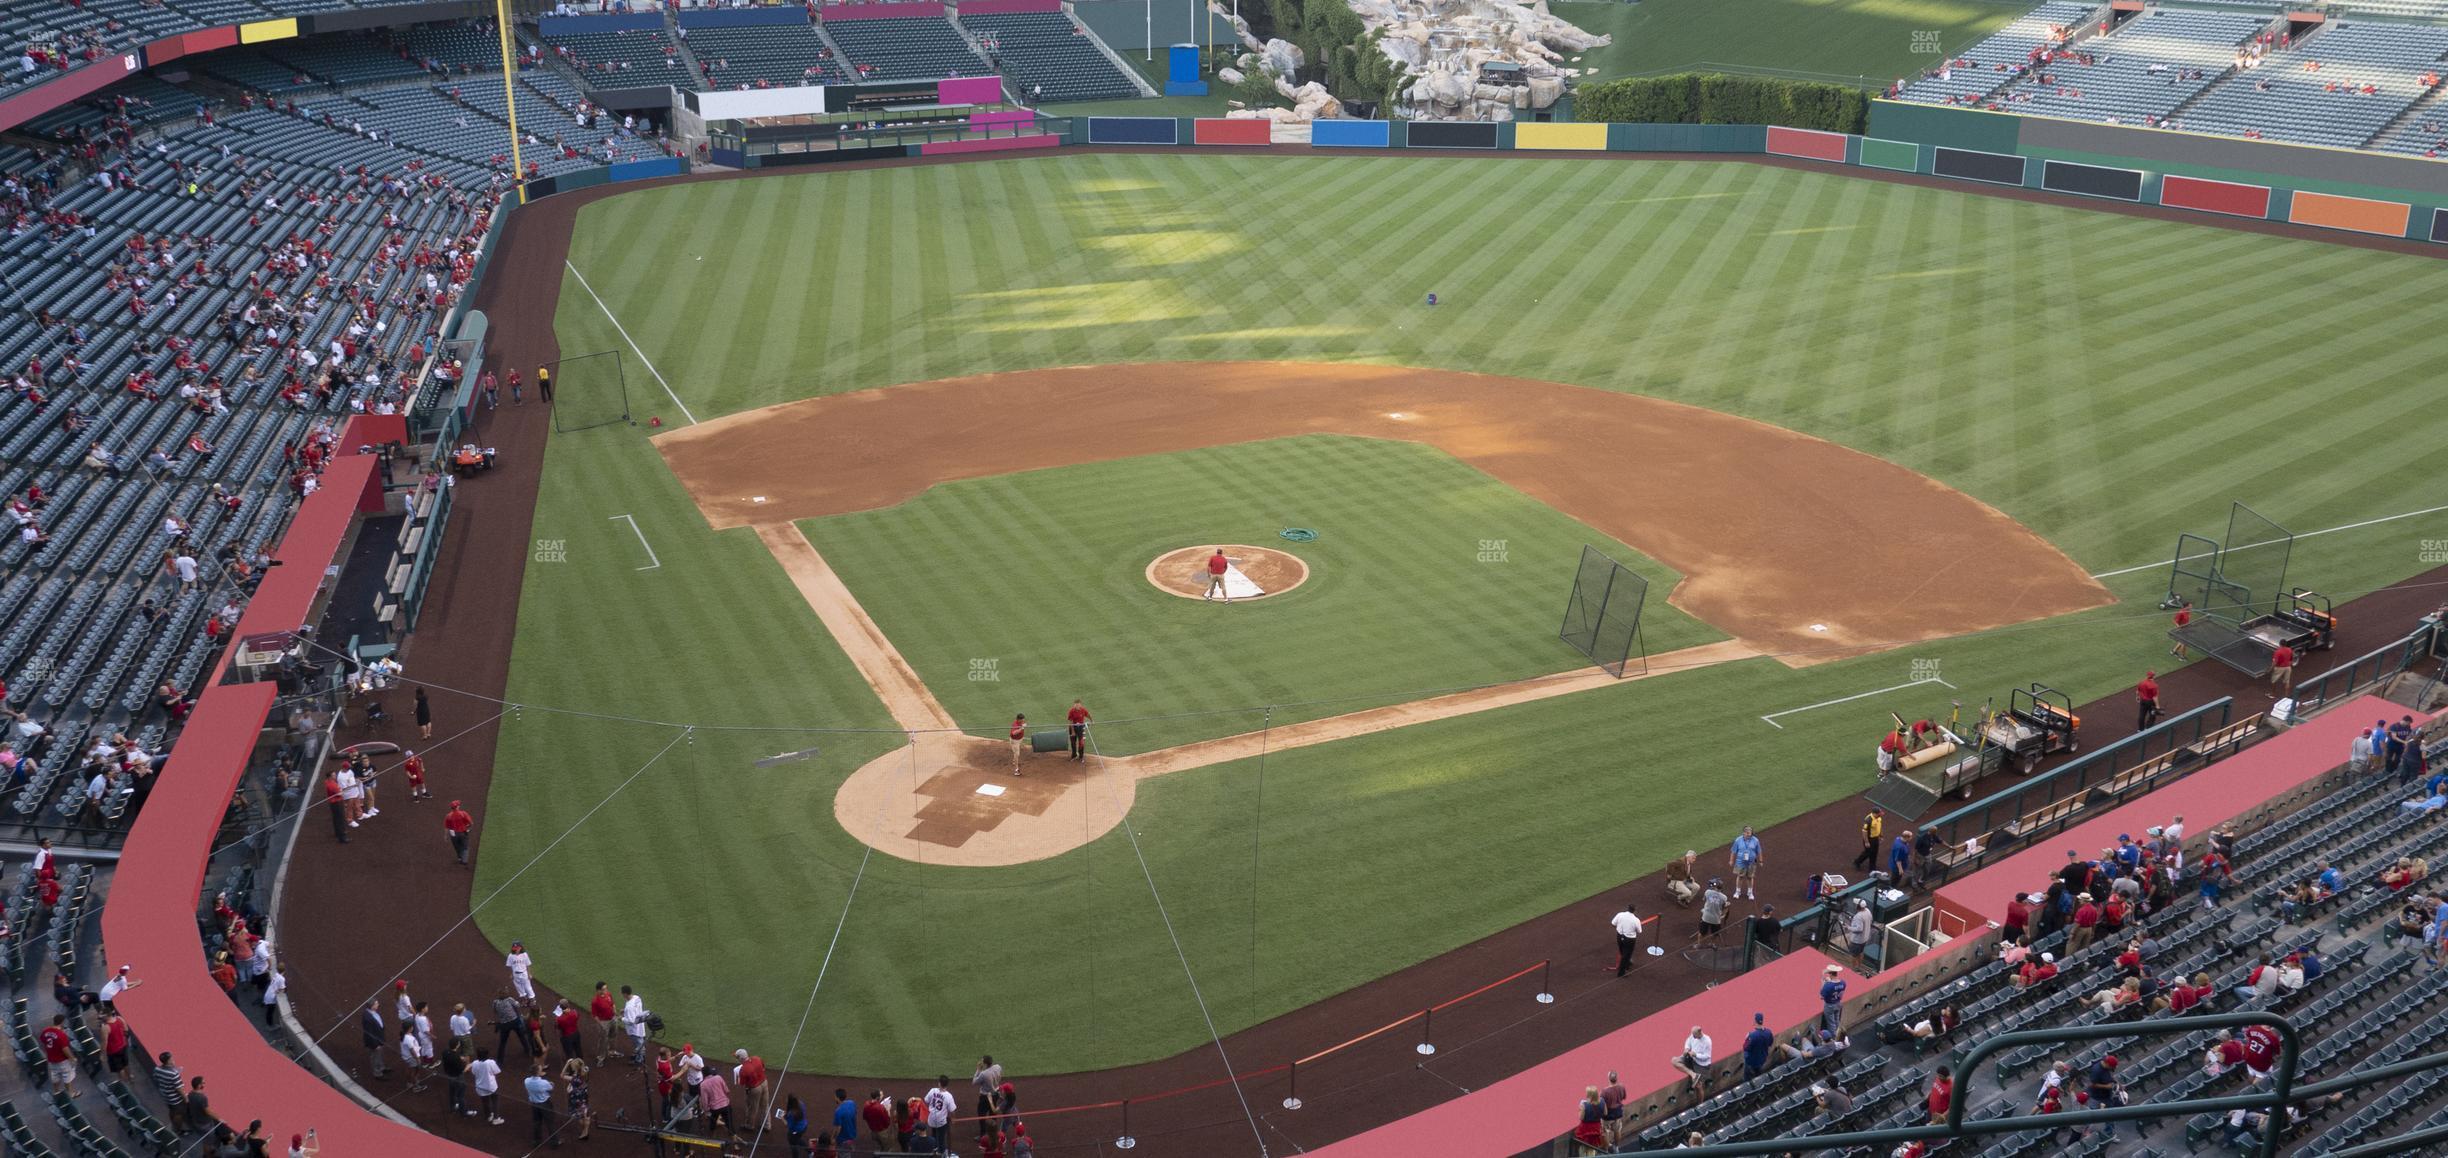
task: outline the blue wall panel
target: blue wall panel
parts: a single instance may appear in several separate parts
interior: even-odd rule
[[[1138,144],[1175,145],[1181,142],[1180,122],[1173,118],[1113,117],[1089,117],[1087,121],[1087,141],[1093,144]]]
[[[1390,146],[1389,122],[1372,120],[1320,120],[1312,123],[1312,146],[1364,148],[1385,148]]]

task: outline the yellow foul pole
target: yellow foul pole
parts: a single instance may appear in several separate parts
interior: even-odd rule
[[[514,29],[508,0],[495,0],[499,45],[503,71],[507,114],[510,130],[510,157],[512,162],[514,183],[519,205],[526,204],[525,178],[516,108],[516,82],[517,64]]]

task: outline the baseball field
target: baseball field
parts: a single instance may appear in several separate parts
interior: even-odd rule
[[[1724,161],[1065,154],[690,184],[614,195],[581,210],[555,324],[563,357],[562,406],[621,421],[555,434],[546,453],[474,897],[491,940],[523,939],[554,989],[637,983],[681,1039],[745,1045],[820,1072],[923,1076],[987,1050],[1020,1073],[1073,1072],[1168,1056],[1423,960],[1731,837],[1861,791],[1888,710],[1929,716],[2039,680],[2088,700],[2164,659],[2164,561],[2179,531],[2216,535],[2236,499],[2303,533],[2290,579],[2344,599],[2423,569],[2447,522],[2421,461],[2448,431],[2427,390],[2448,338],[2413,321],[2448,288],[2448,265],[2396,253],[1795,168]],[[1649,581],[1636,679],[1601,676],[1556,636],[1582,546],[1606,551]],[[1296,556],[1300,586],[1227,606],[1160,590],[1150,565],[1170,552],[1235,544]],[[1040,753],[1013,779],[1003,738],[1014,712],[1051,727],[1076,697],[1096,714],[1087,762]]]

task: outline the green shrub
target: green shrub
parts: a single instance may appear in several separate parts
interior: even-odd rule
[[[1688,73],[1607,81],[1581,86],[1574,92],[1574,114],[1577,120],[1597,122],[1703,124],[1764,124],[1856,134],[1865,131],[1870,95],[1866,90],[1836,84],[1728,74]]]

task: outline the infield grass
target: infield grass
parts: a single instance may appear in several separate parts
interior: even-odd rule
[[[2234,498],[2302,531],[2439,505],[2427,459],[2448,436],[2448,412],[2427,404],[2448,333],[2414,324],[2448,289],[2448,263],[1826,174],[1730,163],[1091,154],[693,185],[626,194],[583,211],[573,257],[677,393],[702,417],[813,394],[1002,369],[1179,358],[1293,358],[1432,365],[1639,391],[1775,422],[1905,464],[1989,501],[2099,571],[2164,558],[2178,530],[2217,534]],[[542,854],[478,919],[497,943],[523,936],[552,985],[637,984],[682,1034],[835,1072],[929,1076],[989,1049],[1023,1074],[1117,1065],[1199,1046],[1207,1031],[1155,907],[1161,896],[1218,1026],[1227,1033],[1597,892],[1680,854],[1860,790],[1885,710],[1942,715],[1947,692],[1912,689],[1761,723],[1757,716],[1900,683],[1928,659],[1971,701],[2038,679],[2084,700],[2121,689],[2166,655],[2154,571],[2109,580],[2121,606],[1798,672],[1757,660],[1286,753],[1246,762],[1147,781],[1124,833],[1035,866],[969,871],[866,856],[829,815],[839,779],[892,745],[882,709],[751,534],[710,531],[638,431],[610,426],[553,440],[535,534],[566,541],[565,562],[528,565],[505,733],[478,868],[479,897]],[[2448,520],[2436,514],[2299,541],[2292,579],[2341,599],[2420,570]],[[1344,641],[1287,636],[1273,662],[1317,671],[1233,672],[1212,705],[1254,723],[1275,679],[1327,685]],[[884,526],[839,545],[853,568],[971,558],[956,524]],[[983,518],[1064,479],[1019,477],[951,487],[908,508]],[[603,312],[570,280],[557,319],[565,353],[627,347]],[[1132,641],[1070,641],[1034,622],[1008,624],[1013,674]],[[896,621],[924,615],[933,571],[855,579]],[[699,723],[699,731],[584,820],[676,731],[603,715]],[[966,662],[968,643],[913,624],[895,642]],[[651,376],[630,365],[638,414],[673,414]],[[1136,751],[1170,741],[1116,722],[1099,742]],[[1562,604],[1551,594],[1527,645],[1551,647]],[[816,758],[757,771],[755,758],[813,744]],[[646,563],[621,514],[632,514],[664,562]],[[1251,511],[1258,533],[1306,515]],[[1895,597],[1944,575],[1903,570]],[[1060,615],[1059,593],[1014,596]],[[1320,1046],[1373,1026],[1327,1026]]]
[[[1641,626],[1653,654],[1724,638],[1666,603],[1676,573],[1431,447],[1322,434],[943,484],[896,508],[805,521],[800,525],[938,698],[975,734],[998,738],[1015,710],[1051,723],[1075,696],[1107,716],[1153,717],[1145,725],[1112,733],[1104,748],[1118,755],[1253,729],[1244,712],[1210,715],[1216,708],[1274,704],[1278,724],[1421,698],[1430,691],[1510,681],[1586,665],[1557,635],[1582,545],[1595,545],[1652,582]],[[1162,553],[1210,542],[1276,546],[1307,561],[1311,577],[1294,591],[1253,603],[1203,604],[1155,590],[1143,570]],[[1276,533],[1289,525],[1320,531],[1315,542],[1285,543]]]

